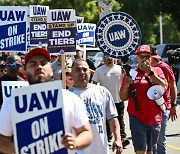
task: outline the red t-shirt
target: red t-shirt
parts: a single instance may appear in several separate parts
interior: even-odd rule
[[[157,66],[157,67],[161,68],[164,74],[167,81],[167,82],[171,81],[175,81],[175,77],[173,71],[169,65],[164,62],[160,61]],[[168,87],[164,95],[163,95],[165,102],[166,108],[169,109],[171,108],[170,101],[170,88],[168,85]]]
[[[150,87],[151,87],[147,80],[146,80],[144,75],[149,76],[145,73],[146,74],[142,74],[139,70],[140,69],[135,68],[135,72],[136,70],[138,72],[135,78],[135,80],[133,80],[133,85],[137,92],[137,96],[136,97],[140,111],[136,111],[135,108],[133,99],[130,97],[130,93],[129,91],[128,106],[127,110],[129,115],[132,115],[136,117],[142,122],[147,125],[149,125],[160,124],[162,120],[162,111],[155,101],[151,100],[147,97],[147,92]],[[156,75],[166,81],[165,77],[161,69],[157,67],[153,67],[152,69]],[[125,76],[122,83],[121,90],[124,86],[125,82]]]

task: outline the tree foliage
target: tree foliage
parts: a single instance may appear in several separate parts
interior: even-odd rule
[[[178,31],[180,28],[180,22],[179,18],[176,18],[180,15],[180,11],[178,7],[180,2],[180,1],[176,0],[170,1],[172,0],[150,0],[152,1],[146,0],[133,0],[133,3],[132,0],[116,0],[122,3],[122,7],[121,11],[127,12],[129,14],[133,17],[135,18],[135,19],[138,23],[139,24],[142,31],[142,37],[143,35],[142,43],[146,43],[159,44],[160,42],[159,17],[161,12],[163,19],[163,36],[164,43],[171,43],[180,42],[180,34]]]
[[[180,0],[150,0],[152,1],[147,0],[106,0],[108,5],[112,1],[115,3],[112,11],[122,11],[127,13],[135,19],[139,25],[141,29],[143,38],[141,43],[146,43],[159,44],[160,40],[159,19],[160,12],[162,13],[163,21],[163,36],[164,43],[176,43],[180,42],[180,21],[178,17],[180,16],[180,10],[179,8],[180,4]],[[84,16],[85,22],[92,23],[98,23],[99,19],[98,7],[97,3],[93,0],[12,0],[0,0],[0,5],[33,5],[31,4],[38,5],[36,4],[50,6],[50,9],[68,9],[72,8],[76,10],[76,16]]]

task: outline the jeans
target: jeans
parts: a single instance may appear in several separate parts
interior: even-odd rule
[[[135,151],[142,150],[153,151],[153,148],[154,146],[157,142],[159,133],[160,133],[161,128],[161,124],[149,125],[147,125],[140,121],[139,119],[132,115],[129,116],[130,127],[132,138],[132,140],[134,148]]]
[[[153,150],[153,154],[165,154],[167,153],[166,148],[166,132],[167,124],[169,116],[170,110],[167,110],[163,112],[162,115],[162,119],[161,128],[158,139],[157,143],[154,147]]]

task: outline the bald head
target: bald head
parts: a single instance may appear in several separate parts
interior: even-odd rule
[[[21,64],[21,58],[17,55],[11,55],[7,57],[7,63],[15,62],[19,62],[17,63]]]
[[[86,61],[82,59],[78,59],[74,61],[72,65],[72,78],[74,82],[74,86],[78,88],[83,88],[87,87],[90,77],[90,72],[89,67]]]

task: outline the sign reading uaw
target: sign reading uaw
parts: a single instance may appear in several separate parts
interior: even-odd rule
[[[26,51],[26,47],[27,39],[26,34],[27,36],[27,31],[28,11],[28,7],[26,6],[0,6],[0,51]]]
[[[135,52],[138,47],[140,43],[142,38],[141,33],[141,31],[136,21],[129,15],[123,12],[114,12],[116,13],[111,13],[103,17],[99,22],[96,28],[96,41],[101,51],[110,56],[116,58],[120,58],[124,56],[129,55],[134,52]]]
[[[12,124],[14,132],[14,139],[16,154],[70,154],[61,142],[62,137],[65,133],[64,112],[63,107],[62,86],[61,81],[55,81],[49,82],[39,84],[35,84],[27,87],[12,89]]]

